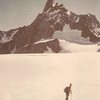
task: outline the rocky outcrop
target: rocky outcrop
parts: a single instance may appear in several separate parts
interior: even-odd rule
[[[100,41],[100,24],[98,20],[96,19],[95,15],[89,14],[85,14],[87,15],[79,15],[76,17],[75,18],[77,19],[74,20],[69,24],[71,29],[76,29],[81,31],[81,36],[85,38],[89,37],[90,39],[90,41],[95,42]]]
[[[47,50],[47,46],[53,50],[51,51],[58,53],[61,49],[56,39],[54,43],[54,39],[51,43],[49,40],[49,43],[45,43],[33,44],[43,39],[50,39],[54,35],[55,31],[63,31],[64,26],[67,25],[73,30],[77,30],[81,31],[81,36],[85,38],[90,38],[90,41],[95,42],[100,41],[100,24],[95,15],[90,14],[78,15],[74,13],[73,12],[68,10],[61,4],[56,3],[53,7],[53,0],[48,0],[44,8],[43,13],[39,14],[33,22],[28,26],[21,27],[16,29],[8,30],[10,31],[4,32],[0,31],[0,52],[1,54],[6,53],[42,53]],[[58,51],[57,49],[58,47]]]
[[[47,11],[49,8],[53,7],[54,0],[47,0],[46,4],[44,8],[43,12]]]
[[[43,53],[46,52],[44,53],[49,52],[53,52],[51,53],[55,52],[53,53],[59,53],[61,50],[60,43],[58,39],[50,39],[52,40],[43,41],[39,41],[31,45],[27,45],[22,48],[16,50],[15,53]]]

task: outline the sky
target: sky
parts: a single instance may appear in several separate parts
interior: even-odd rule
[[[33,22],[33,21],[38,14],[39,13],[41,13],[47,0],[0,0],[0,30],[8,30],[14,28],[20,27],[26,25],[28,25]],[[63,3],[66,7],[68,9],[78,14],[82,14],[89,13],[95,14],[97,17],[99,21],[100,19],[100,10],[99,12],[100,6],[100,0],[55,0],[55,2]]]

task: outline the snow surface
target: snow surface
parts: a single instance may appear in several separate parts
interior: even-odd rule
[[[71,12],[69,11],[67,11],[68,16],[72,15],[71,14]]]
[[[100,37],[100,28],[96,27],[98,26],[94,24],[92,24],[93,29],[90,29],[91,33],[92,31],[96,37]]]
[[[59,39],[57,40],[61,43],[59,44],[62,49],[60,52],[61,53],[86,53],[84,52],[91,53],[96,52],[100,49],[100,45],[99,47],[98,44],[91,44],[85,45],[76,43],[72,43],[65,40]],[[33,43],[35,44],[44,43],[55,40],[53,39],[42,39],[40,41]],[[50,49],[52,48],[47,47],[48,49],[48,51],[43,52],[45,53],[52,53],[54,52]]]
[[[94,34],[98,37],[100,37],[100,28],[95,28],[94,31],[95,33]]]
[[[14,48],[11,52],[11,54],[14,54],[16,50],[16,44]]]
[[[0,41],[1,43],[5,43],[11,41],[12,40],[14,35],[18,32],[18,30],[14,30],[11,34],[10,38],[9,36],[8,38],[7,34],[4,33],[3,36]]]
[[[52,49],[47,46],[47,48],[48,50],[43,53],[53,53]]]
[[[57,55],[53,54],[48,54],[38,55],[40,54],[34,55],[10,55],[0,56],[0,100],[65,100],[65,94],[63,90],[71,81],[72,85],[72,97],[70,96],[69,100],[100,100],[100,54],[96,53],[91,54],[85,53],[86,54],[79,53],[81,54],[61,54]]]
[[[75,21],[77,24],[80,20],[80,17],[78,17]]]
[[[43,43],[48,42],[53,40],[55,39],[42,39],[34,43],[35,44]]]
[[[73,43],[68,42],[64,40],[59,40],[60,42],[60,46],[62,47],[62,51],[60,52],[64,52],[75,53],[83,53],[87,52],[89,53],[92,52],[90,53],[97,52],[100,48],[100,46],[96,45],[98,44],[90,45],[84,45]]]

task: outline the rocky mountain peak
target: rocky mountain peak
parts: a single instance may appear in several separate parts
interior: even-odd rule
[[[47,0],[46,4],[42,13],[40,13],[32,23],[28,26],[21,27],[16,29],[12,29],[6,32],[4,32],[0,31],[0,53],[35,53],[39,52],[41,53],[45,52],[45,50],[52,48],[53,51],[56,52],[60,52],[61,49],[59,44],[59,40],[57,39],[46,42],[36,44],[36,42],[37,42],[43,39],[52,39],[53,35],[54,35],[55,31],[63,31],[64,26],[67,25],[73,30],[77,30],[81,31],[81,36],[85,38],[90,38],[90,41],[95,42],[100,41],[100,24],[95,15],[89,14],[83,14],[79,15],[74,13],[75,12],[70,11],[63,6],[63,4],[54,3],[56,4],[54,6],[53,4],[54,0]],[[58,50],[56,49],[57,47],[58,49]],[[38,49],[39,47],[39,51]]]
[[[47,0],[46,4],[44,8],[43,12],[47,11],[49,8],[53,7],[54,1],[55,0]]]

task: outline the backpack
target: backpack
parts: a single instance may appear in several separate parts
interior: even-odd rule
[[[66,87],[64,90],[65,93],[69,94],[71,90],[70,91],[70,87]]]

